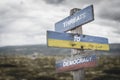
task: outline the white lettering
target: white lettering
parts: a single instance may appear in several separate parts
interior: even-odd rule
[[[72,65],[79,64],[92,61],[94,58],[93,56],[87,56],[89,57],[84,57],[71,60],[67,60],[63,62],[63,67],[69,66]],[[92,58],[93,58],[93,59],[92,60]]]
[[[70,20],[65,21],[63,24],[64,28],[76,23],[76,22],[80,21],[80,20],[85,18],[86,17],[86,13],[83,13],[79,15],[70,19]]]
[[[74,41],[80,42],[79,41],[81,40],[80,36],[76,35],[74,35]]]
[[[64,63],[63,61],[63,66],[67,66],[68,64],[69,63],[65,61]]]

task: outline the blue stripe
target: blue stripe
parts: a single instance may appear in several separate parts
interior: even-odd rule
[[[91,42],[104,44],[108,44],[108,39],[106,38],[93,36],[83,35],[81,35],[81,40],[79,41],[84,42]]]
[[[74,36],[77,34],[63,33],[55,32],[51,31],[47,31],[47,38],[52,39],[63,40],[74,41]],[[80,42],[90,42],[95,43],[108,44],[108,39],[103,37],[99,37],[86,35],[78,35],[79,39],[80,37]]]
[[[47,31],[47,34],[48,38],[53,39],[62,40],[66,40],[73,41],[74,40],[72,35],[66,33],[62,33],[50,31]]]

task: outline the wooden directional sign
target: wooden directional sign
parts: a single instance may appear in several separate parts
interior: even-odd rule
[[[58,72],[62,72],[76,70],[81,68],[94,67],[97,65],[97,59],[96,55],[92,55],[82,56],[79,55],[73,58],[67,58],[63,60],[57,61],[56,62],[56,71]]]
[[[58,47],[65,48],[80,49],[85,49],[100,50],[109,50],[108,39],[106,38],[93,36],[85,35],[72,34],[68,33],[62,33],[50,31],[47,31],[47,45],[50,47]]]
[[[55,24],[55,31],[60,32],[64,32],[75,28],[81,25],[89,22],[94,20],[93,7],[93,5],[91,5],[75,13],[74,15],[66,17],[66,18],[60,21]]]

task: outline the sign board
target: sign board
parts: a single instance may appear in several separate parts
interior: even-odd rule
[[[71,16],[69,16],[64,19],[60,21],[55,24],[55,31],[60,32],[64,32],[75,28],[79,26],[94,20],[93,7],[93,5],[91,5],[77,12]]]
[[[76,70],[81,68],[94,67],[97,65],[97,59],[96,55],[92,55],[82,56],[78,55],[78,56],[71,58],[72,57],[68,58],[64,59],[65,60],[56,61],[56,72],[62,72]]]
[[[50,31],[47,31],[47,45],[50,47],[58,47],[65,48],[80,49],[84,49],[99,50],[109,50],[108,39],[106,38],[93,36],[85,35],[81,35],[69,33],[62,33]]]

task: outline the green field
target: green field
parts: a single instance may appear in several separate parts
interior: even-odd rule
[[[59,58],[61,58],[61,56],[39,56],[35,59],[29,58],[31,57],[21,56],[0,56],[0,80],[73,80],[71,72],[61,73],[56,73],[55,70],[55,60]],[[85,69],[85,80],[120,80],[120,56],[100,56],[98,62],[98,66],[94,68],[89,68]]]

